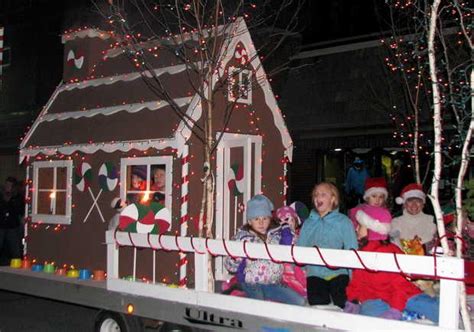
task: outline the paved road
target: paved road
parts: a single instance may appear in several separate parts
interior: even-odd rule
[[[0,332],[20,332],[24,331],[33,332],[66,331],[70,332],[77,331],[93,331],[94,319],[98,310],[80,306],[67,304],[60,302],[3,291],[0,291]]]

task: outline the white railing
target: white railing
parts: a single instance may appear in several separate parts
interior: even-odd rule
[[[209,255],[220,256],[247,257],[261,259],[271,259],[275,261],[316,265],[325,265],[361,269],[365,268],[373,270],[419,275],[435,278],[440,278],[440,309],[439,326],[448,329],[458,329],[459,323],[459,285],[464,276],[464,260],[451,257],[443,257],[400,255],[358,251],[357,253],[347,250],[321,249],[306,247],[275,245],[269,245],[232,241],[163,235],[153,235],[106,231],[107,253],[107,268],[108,280],[115,280],[119,278],[119,253],[117,244],[122,246],[194,253],[195,272],[194,277],[196,291],[208,292],[208,261]]]

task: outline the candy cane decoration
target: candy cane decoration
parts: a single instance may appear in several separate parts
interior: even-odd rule
[[[182,160],[181,158],[182,169],[181,202],[180,232],[181,236],[187,236],[187,223],[189,219],[188,210],[189,190],[188,192],[189,180],[189,149],[188,145],[183,146]],[[180,270],[179,285],[181,287],[186,287],[187,279],[187,261],[186,254],[179,252],[179,266]]]

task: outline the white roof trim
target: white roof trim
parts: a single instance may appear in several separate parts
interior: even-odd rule
[[[64,33],[62,36],[62,43],[73,40],[77,38],[81,38],[82,39],[88,37],[88,38],[92,38],[97,37],[103,40],[107,39],[112,37],[112,34],[110,32],[106,32],[101,30],[90,28],[86,29],[73,32],[68,33]]]
[[[47,111],[59,93],[62,83],[60,83],[56,88],[55,90],[44,107],[28,132],[25,136],[20,145],[20,150],[24,148],[36,129],[39,124],[41,123],[41,119],[47,112]],[[20,164],[22,160],[22,158],[21,157],[20,160]]]
[[[69,112],[46,114],[40,117],[40,122],[49,122],[57,120],[76,119],[80,118],[85,117],[89,118],[99,114],[107,116],[112,115],[116,113],[124,111],[128,113],[135,113],[140,111],[146,108],[153,111],[164,107],[169,105],[169,103],[164,101],[150,101],[152,102],[137,103],[120,105],[108,107],[91,109],[82,111]],[[189,104],[193,97],[184,97],[183,98],[179,98],[172,100],[180,107],[182,107]]]
[[[76,83],[65,84],[60,88],[60,92],[66,91],[70,91],[76,89],[83,89],[89,87],[95,87],[103,85],[108,85],[116,83],[120,81],[127,82],[132,81],[139,78],[143,75],[149,78],[160,76],[166,73],[173,75],[182,72],[188,67],[184,64],[180,65],[172,66],[154,70],[154,76],[149,71],[139,72],[135,72],[119,75],[106,77],[95,79],[87,80]]]
[[[78,151],[88,154],[94,153],[100,150],[109,153],[117,151],[127,152],[133,149],[144,151],[150,148],[163,149],[169,147],[180,150],[182,142],[173,138],[169,139],[155,139],[145,140],[129,141],[113,142],[93,143],[53,146],[48,146],[24,148],[20,150],[20,164],[25,157],[33,157],[40,153],[48,156],[57,154],[58,153],[69,155]]]
[[[265,102],[272,112],[275,126],[277,127],[281,135],[282,143],[285,148],[286,155],[291,162],[292,160],[293,146],[293,142],[285,123],[281,110],[278,105],[270,84],[254,45],[244,19],[240,18],[235,23],[239,25],[234,38],[229,45],[228,50],[232,50],[226,55],[226,59],[222,62],[224,63],[223,68],[225,68],[228,61],[232,59],[233,55],[232,51],[239,42],[241,42],[245,46],[251,60],[252,67],[255,71],[255,77],[253,81],[258,83],[264,93]]]
[[[285,149],[285,154],[288,158],[290,162],[292,161],[293,143],[274,95],[258,55],[256,55],[256,50],[245,22],[242,18],[238,18],[233,25],[227,27],[234,30],[231,33],[234,37],[229,43],[226,49],[221,51],[220,59],[223,57],[222,68],[226,67],[228,62],[232,59],[233,55],[232,51],[240,41],[245,45],[251,59],[252,66],[256,73],[256,80],[264,93],[265,102],[272,112],[275,126],[278,128],[282,139],[282,143]],[[202,109],[199,96],[197,93],[194,99],[189,106],[186,114],[196,122],[202,114]],[[175,133],[175,138],[179,133],[186,141],[190,138],[191,130],[185,124],[183,119],[179,125]],[[213,79],[213,86],[219,79],[219,73],[215,73]]]

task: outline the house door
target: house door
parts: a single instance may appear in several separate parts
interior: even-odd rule
[[[216,211],[215,215],[216,235],[216,239],[230,239],[245,222],[245,204],[252,196],[261,192],[261,136],[232,134],[225,133],[222,138],[217,149],[216,188]],[[227,273],[222,263],[222,257],[216,258],[216,280],[222,280],[228,277]]]

